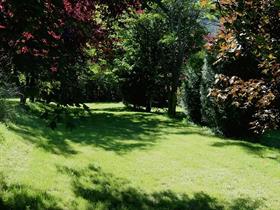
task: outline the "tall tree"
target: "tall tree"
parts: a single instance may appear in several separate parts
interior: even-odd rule
[[[168,111],[169,116],[173,117],[176,115],[177,97],[178,88],[183,65],[185,60],[189,58],[191,54],[199,50],[201,46],[201,38],[205,32],[202,21],[204,15],[196,0],[164,0],[162,1],[155,1],[159,8],[158,12],[159,11],[165,18],[167,26],[167,31],[165,36],[162,40],[162,43],[168,48],[170,52],[168,60],[169,62],[167,66],[170,77]]]
[[[163,17],[157,13],[149,12],[144,12],[146,13],[136,15],[132,18],[126,18],[125,21],[128,26],[126,29],[120,28],[119,32],[116,36],[123,41],[119,44],[123,52],[115,59],[115,63],[118,70],[117,73],[119,75],[123,98],[124,102],[135,105],[133,107],[146,107],[146,111],[151,111],[152,106],[156,107],[164,104],[163,101],[167,101],[167,94],[166,87],[168,83],[166,80],[166,71],[161,65],[161,61],[164,57],[160,42],[166,31],[166,25]]]
[[[176,113],[178,87],[180,86],[180,79],[182,75],[182,69],[183,65],[190,55],[201,49],[203,40],[202,38],[206,31],[203,25],[203,18],[204,14],[196,0],[152,0],[146,7],[144,14],[140,14],[137,21],[131,26],[133,33],[129,37],[128,42],[124,45],[126,52],[126,56],[121,60],[125,61],[129,60],[130,66],[132,70],[128,76],[127,82],[131,76],[130,86],[127,91],[132,91],[132,86],[136,87],[139,86],[137,93],[142,93],[141,97],[139,96],[141,102],[144,97],[147,102],[142,102],[142,106],[146,106],[146,110],[150,110],[150,101],[163,93],[168,96],[168,114],[173,118]],[[129,29],[124,32],[129,35]],[[133,94],[135,98],[138,94]]]

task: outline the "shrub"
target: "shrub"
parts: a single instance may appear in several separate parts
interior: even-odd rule
[[[279,107],[280,101],[280,94],[279,90],[280,82],[280,76],[279,71],[280,65],[279,54],[280,44],[279,28],[280,22],[279,13],[280,5],[278,0],[260,1],[243,1],[239,0],[227,1],[219,1],[219,8],[221,16],[220,21],[221,26],[216,37],[207,44],[211,54],[216,55],[216,59],[215,64],[219,65],[220,72],[216,79],[215,85],[211,94],[220,104],[220,107],[228,106],[224,111],[234,114],[233,116],[227,115],[232,120],[235,116],[237,120],[232,121],[232,128],[236,129],[235,134],[239,135],[244,133],[249,133],[255,135],[260,135],[269,130],[275,129],[279,129],[280,115]],[[234,128],[238,125],[238,129]]]
[[[243,60],[235,62],[237,63],[218,65],[220,66],[214,66],[210,64],[213,63],[213,58],[208,55],[204,62],[204,63],[200,88],[200,97],[202,109],[201,108],[202,116],[202,121],[210,127],[217,133],[229,137],[237,137],[246,136],[250,134],[249,128],[249,124],[253,111],[254,110],[248,109],[243,109],[239,107],[234,106],[230,100],[225,100],[224,103],[220,103],[217,98],[212,96],[212,88],[217,85],[215,79],[216,81],[218,73],[225,72],[229,72],[229,67],[237,66],[237,65],[246,61]],[[245,65],[250,65],[250,61]]]
[[[12,108],[10,106],[5,99],[0,99],[0,120],[1,122],[5,122],[9,119],[11,119]]]
[[[216,66],[211,65],[215,59],[211,56],[203,53],[198,53],[190,59],[185,71],[186,80],[184,84],[184,94],[183,101],[190,120],[195,123],[209,126],[215,133],[229,137],[237,137],[247,135],[249,134],[249,121],[252,114],[252,110],[239,108],[235,106],[230,102],[220,103],[210,94],[212,89],[215,85],[215,74],[231,70],[229,68],[244,62],[244,60],[238,61],[234,64],[227,64]],[[250,63],[245,64],[250,66]]]
[[[206,56],[203,61],[203,65],[201,74],[200,93],[201,110],[202,120],[201,118],[202,123],[212,128],[216,128],[215,115],[215,107],[213,99],[209,96],[210,88],[211,90],[213,83],[214,85],[214,80],[215,74],[212,68],[209,64],[209,56]]]

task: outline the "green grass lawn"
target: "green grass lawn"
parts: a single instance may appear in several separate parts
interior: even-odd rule
[[[126,110],[121,104],[90,104],[93,114],[82,117],[75,121],[77,127],[72,130],[66,129],[62,124],[55,130],[48,129],[44,121],[28,111],[18,111],[13,124],[8,127],[0,124],[0,209],[55,209],[76,210],[92,209],[105,210],[109,209],[126,210],[162,209],[169,210],[199,209],[203,210],[216,209],[263,209],[276,210],[280,209],[280,150],[276,143],[280,141],[280,134],[273,133],[264,137],[262,141],[268,146],[224,139],[213,136],[208,129],[191,125],[182,120],[172,120],[161,114],[138,113]],[[31,110],[39,107],[32,105]]]

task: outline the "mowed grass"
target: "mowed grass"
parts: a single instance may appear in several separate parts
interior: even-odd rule
[[[31,105],[31,110],[27,111],[18,111],[14,122],[7,127],[0,125],[0,209],[51,209],[80,210],[92,209],[103,210],[139,210],[161,209],[170,210],[199,209],[203,210],[216,209],[263,209],[276,210],[280,209],[280,151],[279,147],[280,135],[276,132],[265,136],[262,140],[267,146],[216,137],[206,128],[197,127],[188,123],[184,120],[169,119],[164,114],[135,112],[127,110],[120,104],[99,103],[101,104],[89,104],[93,114],[80,117],[74,121],[76,126],[73,130],[61,125],[55,130],[46,127],[46,123],[31,111],[37,109],[40,105]]]

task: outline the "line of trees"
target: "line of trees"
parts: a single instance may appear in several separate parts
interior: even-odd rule
[[[149,0],[144,1],[130,0],[123,1],[97,0],[48,0],[10,1],[0,0],[0,47],[1,59],[5,58],[8,63],[5,67],[1,64],[1,73],[9,76],[9,82],[17,87],[23,104],[28,97],[33,102],[36,98],[48,102],[55,102],[63,106],[74,105],[88,101],[112,100],[122,100],[127,104],[137,108],[144,107],[148,112],[154,107],[167,107],[169,116],[174,117],[176,113],[176,107],[182,99],[190,119],[196,123],[209,126],[219,133],[228,136],[259,135],[270,129],[278,129],[280,120],[279,103],[280,94],[279,29],[280,25],[279,0],[256,1],[248,0],[222,0],[218,1],[204,0]]]

